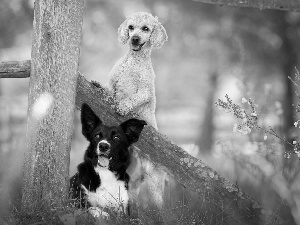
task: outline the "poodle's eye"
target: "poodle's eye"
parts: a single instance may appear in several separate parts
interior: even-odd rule
[[[145,31],[149,31],[149,28],[146,26],[145,26],[141,28],[143,29],[141,30]]]
[[[113,140],[118,141],[122,138],[118,135],[114,135],[113,138]]]
[[[128,28],[130,30],[134,30],[134,29],[133,25],[129,25]]]

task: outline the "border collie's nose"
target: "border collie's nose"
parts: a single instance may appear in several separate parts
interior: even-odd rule
[[[110,146],[108,143],[104,142],[100,142],[99,144],[99,148],[101,152],[105,152],[109,150]]]
[[[133,36],[132,39],[132,44],[137,45],[139,42],[140,38],[137,36]]]

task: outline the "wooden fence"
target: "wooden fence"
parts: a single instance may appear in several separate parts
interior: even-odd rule
[[[143,131],[140,139],[137,145],[144,152],[141,154],[145,155],[163,170],[167,171],[170,174],[184,187],[199,194],[199,203],[204,205],[207,212],[217,216],[213,219],[221,224],[284,224],[279,217],[268,210],[263,209],[263,207],[244,193],[238,187],[219,175],[200,160],[189,155],[186,151],[172,143],[168,138],[158,132],[153,128],[147,126]],[[129,115],[124,118],[116,114],[112,108],[113,103],[113,99],[107,94],[103,88],[96,87],[86,80],[83,75],[79,74],[77,83],[76,106],[79,109],[84,102],[89,104],[98,116],[104,120],[106,124],[111,125],[120,123],[120,122],[135,116],[136,115]],[[28,77],[30,76],[28,68],[30,67],[30,61],[24,61],[22,62],[4,62],[0,64],[0,72],[1,76],[10,77]],[[212,219],[208,217],[204,224],[210,224]]]

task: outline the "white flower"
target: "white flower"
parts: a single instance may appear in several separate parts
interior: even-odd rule
[[[298,143],[295,141],[293,141],[293,144],[296,145]]]
[[[237,130],[243,135],[250,134],[251,133],[251,129],[247,126],[243,126],[242,129]]]
[[[298,127],[299,120],[295,122],[294,125],[296,127]]]
[[[249,102],[243,97],[241,101],[241,103],[244,103],[242,104]]]
[[[291,155],[291,153],[289,153],[285,152],[284,155],[285,158],[289,159]]]
[[[267,140],[267,135],[265,133],[264,138],[264,140]]]
[[[246,128],[249,134],[251,133],[251,128],[247,127]]]
[[[257,117],[257,114],[255,113],[251,113],[251,116],[256,117]]]

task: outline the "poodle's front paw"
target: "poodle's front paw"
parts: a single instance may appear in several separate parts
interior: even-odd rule
[[[109,219],[109,215],[108,213],[103,211],[101,208],[95,207],[90,207],[88,210],[89,213],[94,217],[98,218],[100,217],[104,219]]]
[[[128,101],[124,100],[126,101],[122,101],[118,102],[115,106],[115,109],[116,113],[117,113],[123,116],[127,115],[128,113],[132,111],[132,103],[131,105],[130,101]]]

